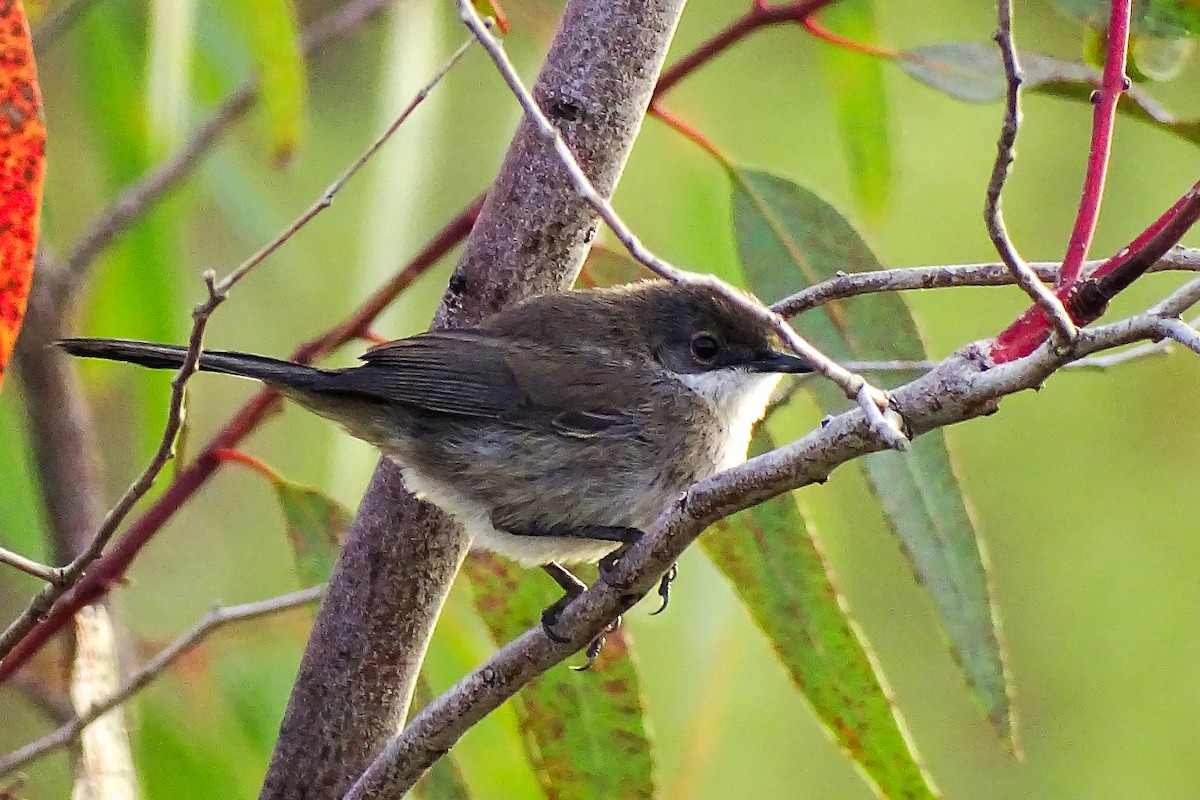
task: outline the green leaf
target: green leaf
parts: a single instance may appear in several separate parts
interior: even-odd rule
[[[602,798],[633,800],[654,797],[652,748],[646,733],[640,682],[626,636],[620,630],[610,635],[593,669],[581,673],[561,665],[548,671],[516,697],[517,713],[531,764],[548,795],[559,800]],[[472,582],[477,610],[497,643],[508,642],[539,621],[541,614],[561,593],[547,576],[521,569],[486,553],[469,556],[465,568]]]
[[[991,723],[1004,738],[1011,739],[1011,710],[996,621],[978,538],[957,483],[944,437],[936,433],[915,439],[909,454],[876,454],[863,460],[865,474],[919,579],[929,593],[950,640],[951,649]],[[757,170],[734,170],[733,207],[739,250],[750,288],[764,297],[780,297],[843,272],[878,270],[883,267],[849,222],[819,197],[789,181]],[[794,320],[799,332],[834,360],[922,360],[926,353],[914,321],[900,295],[881,293],[827,304]],[[824,381],[812,384],[813,396],[829,411],[839,410],[847,402],[833,386]]]
[[[223,7],[240,26],[254,60],[261,84],[260,100],[267,121],[272,158],[276,163],[285,163],[299,145],[304,122],[306,85],[305,66],[299,48],[299,34],[290,0],[261,0],[251,3],[240,0],[223,0]]]
[[[898,65],[912,77],[959,100],[978,103],[999,102],[1005,95],[1005,81],[999,52],[994,46],[977,43],[945,43],[921,47],[902,55]],[[1090,105],[1090,98],[1100,78],[1099,70],[1085,64],[1064,61],[1040,54],[1023,52],[1019,58],[1025,75],[1024,89],[1043,94],[1059,97]],[[1181,120],[1165,108],[1143,88],[1135,86],[1121,96],[1117,112],[1128,117],[1140,120],[1200,146],[1200,119]]]
[[[465,780],[454,759],[452,751],[436,761],[413,788],[414,795],[421,800],[469,800],[470,796]],[[418,676],[411,708],[410,718],[434,698],[434,694],[423,672]]]
[[[286,480],[276,475],[271,479],[284,516],[287,532],[295,557],[297,576],[303,586],[311,586],[327,581],[335,565],[339,548],[354,517],[349,510],[315,488],[303,486]]]
[[[105,183],[102,196],[110,197],[139,180],[153,164],[143,101],[145,42],[130,32],[142,29],[137,10],[128,0],[103,4],[79,22],[74,32],[83,100]],[[88,329],[105,334],[155,341],[176,341],[182,335],[185,316],[181,314],[176,277],[178,264],[185,262],[179,247],[188,238],[181,234],[181,198],[174,197],[156,204],[100,257],[94,288],[88,295]],[[161,439],[163,419],[171,388],[165,376],[147,377],[133,382],[134,405],[128,416],[139,426],[138,439],[144,452],[151,453]]]
[[[1193,0],[1134,0],[1131,19],[1132,34],[1158,36],[1200,35],[1200,5]],[[1111,0],[1055,0],[1055,4],[1060,10],[1094,28],[1104,30],[1108,27],[1111,5]]]
[[[857,762],[883,798],[934,798],[939,794],[920,763],[914,745],[906,739],[899,713],[889,698],[889,690],[874,667],[873,658],[831,577],[827,564],[790,493],[754,507],[719,524],[721,531],[702,537],[701,544],[713,563],[727,576],[770,642],[792,679],[842,748]],[[767,433],[759,431],[753,448],[758,452],[773,447]]]
[[[856,197],[863,208],[872,213],[880,213],[886,206],[893,176],[888,126],[888,105],[884,82],[882,59],[831,46],[820,49],[824,76],[832,92],[841,141],[845,147]],[[822,24],[853,41],[868,43],[876,40],[876,24],[871,0],[850,0],[831,5],[822,12]]]

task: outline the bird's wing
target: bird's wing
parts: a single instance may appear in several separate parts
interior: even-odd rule
[[[430,412],[490,418],[515,424],[555,430],[566,435],[589,436],[630,421],[629,411],[610,388],[614,371],[627,368],[590,354],[555,349],[552,353],[539,345],[503,339],[482,331],[448,331],[427,333],[381,345],[365,353],[363,366],[339,372],[335,390],[414,407]]]

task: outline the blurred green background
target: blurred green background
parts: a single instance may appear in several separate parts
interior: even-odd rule
[[[1015,690],[1021,760],[1004,751],[972,703],[931,611],[855,466],[800,494],[846,594],[875,651],[928,767],[948,798],[1193,798],[1200,795],[1200,670],[1200,512],[1196,500],[1200,435],[1195,397],[1200,360],[1179,352],[1100,372],[1057,374],[1042,391],[1008,398],[999,414],[948,431],[988,549]],[[262,114],[252,114],[185,185],[102,259],[78,330],[95,335],[182,338],[206,268],[228,271],[284,227],[365,147],[464,37],[450,3],[407,1],[309,64],[307,130],[287,169],[275,167]],[[993,260],[980,215],[1002,109],[956,102],[887,67],[888,117],[896,175],[882,211],[858,207],[814,39],[792,25],[758,33],[669,94],[664,105],[711,137],[732,159],[795,179],[850,215],[890,267]],[[516,104],[480,52],[473,52],[333,206],[239,287],[210,326],[208,345],[282,356],[342,318],[491,180],[517,118]],[[695,549],[683,560],[670,612],[652,619],[640,608],[625,618],[636,642],[664,798],[870,798],[871,791],[822,730],[723,580]],[[181,3],[101,0],[69,35],[38,53],[50,138],[43,240],[62,251],[118,190],[175,148],[212,104],[250,72],[251,58],[224,3],[196,3],[191,33],[169,23]],[[130,708],[137,766],[147,798],[256,796],[310,619],[301,612],[221,633],[197,656],[150,688]],[[261,599],[296,587],[292,559],[269,484],[235,466],[222,471],[148,547],[113,600],[141,656],[185,629],[212,605]],[[615,204],[652,250],[693,270],[719,269],[735,258],[726,178],[706,154],[652,119],[645,125]],[[1031,95],[1005,206],[1011,235],[1028,259],[1060,258],[1078,200],[1092,115],[1083,105]],[[1174,201],[1200,175],[1200,149],[1138,123],[1119,119],[1108,193],[1093,254],[1110,255]],[[253,436],[245,450],[354,507],[376,462],[374,452],[312,416],[290,408]],[[91,363],[86,367],[113,498],[140,468],[159,432],[169,375]],[[0,543],[36,557],[47,552],[16,379],[0,397]],[[1019,290],[949,289],[907,296],[935,357],[998,331],[1027,305]],[[474,797],[540,798],[507,708],[480,724],[455,750]],[[992,3],[927,0],[877,4],[881,42],[898,49],[942,41],[987,41],[995,25]],[[493,649],[460,584],[441,620],[428,665],[435,687],[446,687]],[[1017,3],[1020,46],[1076,60],[1087,36],[1082,28],[1042,1]],[[509,49],[525,75],[533,77],[561,7],[543,0],[511,0]],[[247,383],[205,376],[191,386],[189,413],[192,446],[204,441],[255,388]],[[426,328],[453,260],[449,258],[408,292],[375,328],[392,338]],[[695,0],[687,8],[668,64],[742,12],[741,3]],[[19,693],[4,689],[0,746],[6,752],[49,729]],[[1181,117],[1200,117],[1200,68],[1193,63],[1181,77],[1150,90]],[[29,798],[58,798],[69,794],[67,760],[61,754],[30,767]],[[1138,310],[1182,278],[1152,275],[1116,303],[1111,315]],[[34,583],[8,571],[0,573],[0,611],[7,618],[23,607]],[[303,21],[320,16],[335,4],[313,0],[296,6]],[[361,349],[351,345],[328,362],[349,364]]]

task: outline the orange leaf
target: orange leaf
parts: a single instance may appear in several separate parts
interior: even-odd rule
[[[41,99],[28,24],[21,0],[0,0],[0,386],[22,321],[32,278],[37,237],[44,168],[46,131],[41,115]]]

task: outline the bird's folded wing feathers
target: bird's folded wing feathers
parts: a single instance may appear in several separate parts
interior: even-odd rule
[[[630,410],[622,408],[609,387],[613,371],[628,369],[590,353],[567,352],[557,347],[552,355],[536,344],[506,340],[484,332],[470,331],[430,332],[378,346],[364,354],[365,366],[339,372],[333,390],[411,406],[437,413],[490,418],[515,424],[548,428],[567,435],[591,435],[630,421]]]

